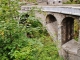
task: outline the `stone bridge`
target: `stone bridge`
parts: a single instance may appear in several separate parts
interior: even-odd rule
[[[41,18],[40,22],[45,26],[50,35],[54,41],[58,41],[59,42],[58,46],[60,49],[60,53],[59,51],[60,55],[63,55],[64,59],[67,60],[80,60],[80,53],[79,55],[80,51],[79,44],[80,46],[79,42],[80,42],[80,8],[79,6],[41,6],[38,5],[35,7],[39,8],[41,8],[42,13],[39,13],[35,8],[36,12],[35,13],[36,17],[37,17]],[[74,39],[74,22],[75,20],[78,21],[78,27],[79,29],[77,30],[78,32],[78,41],[77,43]],[[21,11],[18,11],[22,13],[28,11],[33,7],[34,7],[36,6],[34,5],[30,6],[23,6],[21,7]]]

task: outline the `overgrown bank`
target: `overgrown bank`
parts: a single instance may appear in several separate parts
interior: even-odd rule
[[[1,5],[0,6],[0,10],[1,8],[0,13],[0,60],[60,60],[60,58],[58,54],[58,49],[51,39],[44,27],[43,27],[36,17],[35,18],[34,11],[32,10],[28,13],[27,13],[28,18],[27,18],[23,16],[23,18],[21,15],[21,20],[18,19],[18,16],[20,16],[18,12],[19,7],[18,0],[14,1],[15,0],[0,0]],[[25,18],[27,19],[25,21],[24,17]]]

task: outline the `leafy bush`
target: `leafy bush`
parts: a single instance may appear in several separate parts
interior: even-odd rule
[[[80,0],[77,0],[77,3],[80,4]]]
[[[69,0],[65,3],[63,4],[80,4],[80,0]]]
[[[78,41],[79,33],[79,21],[78,20],[74,20],[74,38],[77,42]]]
[[[56,46],[52,41],[50,37],[44,28],[35,16],[34,14],[34,10],[32,10],[28,13],[27,14],[29,15],[26,21],[24,19],[20,19],[23,21],[19,22],[18,15],[19,17],[18,9],[19,5],[18,7],[18,0],[14,1],[16,0],[0,0],[1,5],[0,6],[0,60],[54,60],[52,59],[57,60],[61,60],[58,58],[60,58],[58,54],[58,53],[57,49],[58,50]]]
[[[58,51],[56,50],[58,50],[55,44],[53,43],[52,42],[49,37],[49,39],[46,39],[46,36],[43,37],[38,39],[37,38],[33,39],[27,39],[28,41],[26,47],[25,47],[20,50],[16,50],[13,55],[13,57],[14,55],[16,59],[19,60],[60,60],[60,58],[58,54]],[[46,43],[46,41],[47,41],[47,42]]]
[[[74,1],[71,1],[69,0],[65,3],[63,4],[78,4]]]

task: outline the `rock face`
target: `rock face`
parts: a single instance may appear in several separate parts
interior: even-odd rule
[[[62,47],[63,49],[63,55],[65,60],[80,60],[80,44],[73,39],[74,40],[71,40],[63,45]]]
[[[61,5],[62,4],[62,0],[48,0],[47,3],[49,5]]]

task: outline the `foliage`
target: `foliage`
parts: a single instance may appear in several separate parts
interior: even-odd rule
[[[22,33],[23,33],[25,33],[21,31],[23,30],[19,30],[23,27],[19,27],[17,23],[18,10],[17,12],[18,8],[17,9],[18,6],[17,1],[19,0],[13,1],[15,0],[0,0],[0,5],[1,3],[0,8],[0,59],[3,60],[9,60],[13,58],[12,56],[11,58],[11,52],[12,54],[14,50],[17,49],[18,45],[19,47],[18,42],[19,44],[18,40],[20,39]],[[20,31],[21,33],[19,33]]]
[[[78,20],[74,20],[74,38],[77,42],[78,41],[79,33],[79,21]]]
[[[35,3],[37,1],[35,0],[28,0],[26,1]]]
[[[77,3],[80,4],[80,0],[77,0]]]
[[[73,0],[69,0],[72,2],[73,2]]]
[[[16,0],[0,0],[1,5],[0,6],[0,60],[54,60],[52,59],[57,60],[61,60],[58,58],[60,58],[58,54],[58,53],[57,49],[58,50],[56,46],[52,41],[49,36],[48,33],[45,32],[47,32],[35,16],[34,13],[35,15],[33,8],[30,12],[26,13],[28,14],[26,20],[21,18],[22,21],[19,22],[18,15],[19,17],[18,9],[19,5],[18,7],[18,0],[14,1]],[[19,15],[22,17],[25,17],[21,15]]]
[[[69,0],[65,3],[63,4],[80,4],[80,0]]]
[[[66,3],[63,4],[76,4],[76,2],[68,0]]]
[[[37,0],[22,0],[21,3],[22,1],[21,5],[23,5],[27,4],[28,5],[33,4],[37,5],[37,3],[38,5]]]
[[[52,59],[57,60],[61,60],[59,59],[63,60],[59,57],[58,53],[57,49],[58,50],[55,44],[51,42],[53,41],[51,40],[50,40],[49,36],[47,40],[45,35],[44,37],[38,39],[34,38],[36,39],[29,39],[27,43],[26,47],[22,48],[21,50],[15,51],[13,55],[14,55],[17,60],[25,60],[23,59],[28,60],[54,60]],[[47,42],[46,43],[46,41],[47,41]]]

